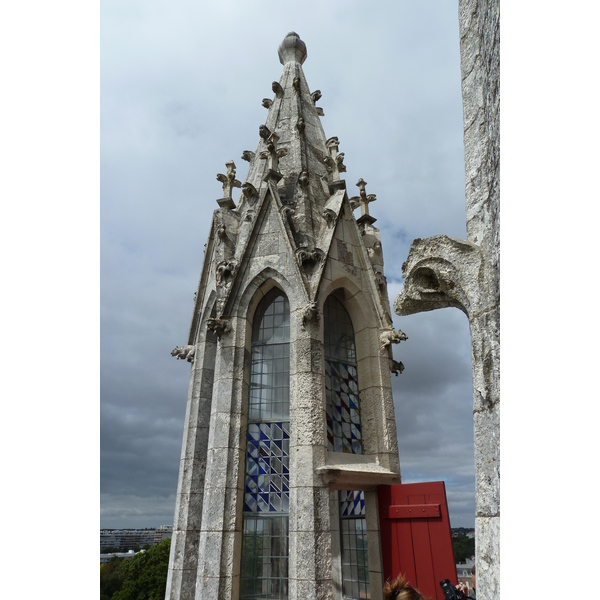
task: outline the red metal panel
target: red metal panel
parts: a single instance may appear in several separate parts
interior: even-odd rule
[[[401,573],[427,597],[445,600],[438,582],[447,578],[456,583],[456,571],[452,546],[451,534],[444,482],[440,481],[386,486],[378,486],[380,522],[384,579],[392,579]]]

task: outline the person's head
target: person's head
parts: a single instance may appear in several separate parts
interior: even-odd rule
[[[424,599],[420,592],[409,584],[401,573],[395,580],[387,581],[383,589],[384,600],[424,600]]]
[[[475,565],[474,565],[471,570],[472,574],[472,585],[473,589],[476,589],[476,569]]]

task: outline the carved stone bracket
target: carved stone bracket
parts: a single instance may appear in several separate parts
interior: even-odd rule
[[[230,319],[226,318],[209,318],[207,321],[207,328],[213,332],[219,339],[225,334],[230,332],[232,329]]]
[[[171,356],[175,357],[179,360],[186,360],[191,363],[194,359],[195,350],[195,346],[191,345],[186,345],[182,347],[176,346],[171,352]]]
[[[293,88],[297,93],[300,89],[300,79],[297,75],[295,78],[294,76],[292,87],[293,85]]]
[[[281,85],[277,82],[273,82],[272,85],[272,89],[274,93],[275,93],[277,97],[282,97],[284,92],[284,91]]]
[[[311,98],[314,104],[322,97],[322,94],[320,90],[316,90],[311,94]]]
[[[273,101],[272,100],[268,98],[264,98],[262,101],[262,106],[268,109],[270,108],[273,103]]]

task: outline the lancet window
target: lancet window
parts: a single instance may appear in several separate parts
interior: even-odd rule
[[[331,294],[324,303],[324,337],[327,435],[327,446],[329,451],[362,454],[363,448],[357,368],[357,360],[353,326],[347,311],[339,300]]]
[[[330,295],[324,303],[324,333],[327,445],[329,451],[356,454],[363,454],[363,445],[355,337],[351,319],[344,306],[334,295]],[[360,490],[339,491],[340,534],[342,573],[342,593],[344,599],[365,599],[370,597],[364,491]]]
[[[260,303],[253,321],[250,381],[248,405],[248,427],[246,455],[240,599],[288,599],[289,454],[290,423],[289,418],[289,302],[280,290],[273,290]]]

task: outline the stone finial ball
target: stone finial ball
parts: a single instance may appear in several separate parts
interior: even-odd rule
[[[289,32],[278,48],[278,54],[280,62],[284,65],[289,62],[296,62],[303,64],[307,56],[307,51],[305,43],[300,38],[296,32]]]

